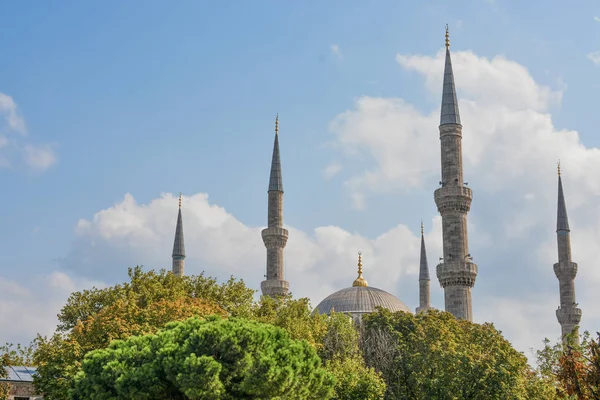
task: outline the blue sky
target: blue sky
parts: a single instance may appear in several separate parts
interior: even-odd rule
[[[583,270],[600,254],[595,237],[600,229],[595,218],[599,190],[593,182],[599,144],[597,102],[600,60],[592,55],[600,49],[600,7],[590,0],[570,7],[561,2],[483,0],[452,2],[428,1],[410,3],[384,0],[375,2],[352,1],[304,2],[247,1],[211,2],[3,2],[0,6],[0,92],[11,99],[13,106],[0,102],[0,135],[9,142],[0,148],[4,196],[0,196],[0,285],[15,291],[0,297],[0,322],[41,304],[49,319],[20,321],[16,333],[0,328],[0,339],[27,342],[35,332],[46,331],[69,290],[124,280],[127,266],[169,267],[177,204],[170,194],[183,192],[197,208],[193,217],[184,215],[189,272],[206,271],[222,279],[236,273],[258,289],[265,257],[258,230],[266,223],[266,192],[275,113],[279,113],[285,193],[285,223],[303,237],[287,250],[288,276],[298,276],[295,294],[311,296],[314,303],[353,280],[355,252],[372,246],[374,268],[382,271],[380,281],[368,277],[368,250],[365,254],[366,276],[371,284],[392,291],[413,309],[417,304],[416,285],[419,221],[425,220],[432,273],[441,240],[433,195],[439,176],[439,145],[436,120],[441,96],[441,75],[430,69],[444,66],[434,61],[443,47],[444,25],[449,23],[465,132],[465,150],[473,148],[464,173],[475,193],[471,217],[470,250],[482,270],[473,296],[482,298],[476,319],[495,322],[514,341],[523,350],[559,330],[554,314],[559,290],[552,270],[556,187],[554,165],[558,158],[564,159],[566,199],[572,221],[575,259]],[[532,121],[548,117],[554,133],[536,137],[516,116]],[[221,254],[245,248],[235,260],[202,255],[222,233]],[[514,328],[493,304],[526,309]],[[479,136],[506,122],[506,135],[480,142]],[[209,227],[231,218],[217,233],[201,229],[193,236],[195,218]],[[591,316],[591,304],[580,304],[591,325],[600,321],[600,314]],[[542,315],[545,330],[535,330],[529,314]],[[136,203],[114,215],[128,192]],[[441,292],[433,278],[435,306],[443,308]],[[330,266],[334,278],[320,276],[314,271]],[[511,157],[523,149],[542,158]],[[242,226],[246,233],[227,237],[226,231]],[[256,241],[241,245],[247,232],[256,233]],[[10,115],[24,122],[24,129],[10,125]],[[420,141],[393,142],[405,134]],[[525,129],[521,136],[510,137],[513,127]],[[422,117],[424,129],[409,128]],[[567,145],[557,138],[561,133],[571,138]],[[147,249],[154,239],[161,252]],[[292,256],[312,254],[298,263]],[[320,281],[311,287],[306,274]],[[385,246],[387,236],[399,241]],[[539,305],[553,300],[548,310]],[[590,283],[600,276],[590,272]]]

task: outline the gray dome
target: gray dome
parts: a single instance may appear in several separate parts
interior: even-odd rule
[[[393,295],[383,290],[372,287],[364,286],[354,286],[337,291],[327,297],[317,305],[315,310],[323,314],[329,314],[332,310],[336,312],[348,313],[356,318],[363,314],[373,312],[379,306],[394,312],[398,311],[411,312],[409,308],[401,301]]]

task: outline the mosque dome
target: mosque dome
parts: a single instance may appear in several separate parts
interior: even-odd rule
[[[398,311],[411,312],[407,306],[395,296],[383,290],[373,287],[369,287],[367,282],[362,275],[362,260],[361,253],[359,253],[358,272],[358,277],[354,282],[352,286],[338,291],[328,296],[318,304],[315,310],[323,314],[328,314],[333,311],[350,314],[355,319],[359,319],[364,314],[374,312],[377,307],[381,307],[394,312]]]

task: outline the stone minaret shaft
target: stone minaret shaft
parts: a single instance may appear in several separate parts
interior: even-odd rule
[[[172,257],[172,271],[174,275],[179,276],[184,276],[185,262],[185,252],[184,239],[182,217],[181,209],[182,203],[182,197],[180,193],[179,200],[179,206],[177,222],[174,243]]]
[[[424,238],[424,232],[423,225],[421,222],[421,241],[420,260],[419,283],[419,307],[415,308],[417,313],[421,312],[426,311],[431,308],[430,301],[430,278],[425,245]]]
[[[289,283],[285,280],[284,271],[284,249],[286,245],[288,237],[288,231],[283,228],[283,188],[280,156],[278,134],[278,116],[276,119],[274,144],[268,192],[268,227],[262,231],[262,238],[267,250],[266,280],[261,282],[261,288],[263,295],[272,296],[270,297],[287,295],[289,288]]]
[[[439,128],[441,144],[441,170],[442,174],[441,187],[435,191],[434,196],[437,207],[442,217],[443,243],[443,261],[437,265],[436,271],[440,284],[444,289],[445,299],[445,310],[451,313],[458,318],[472,321],[472,299],[471,290],[474,285],[477,274],[477,266],[473,262],[468,250],[467,223],[467,214],[470,209],[472,198],[472,190],[465,185],[463,178],[462,149],[462,128],[456,94],[449,47],[448,29],[446,27],[446,50],[440,125]]]
[[[560,305],[556,312],[557,319],[561,326],[563,341],[566,341],[567,335],[573,334],[572,340],[578,343],[578,327],[582,314],[581,309],[577,308],[574,280],[577,273],[578,267],[576,263],[572,262],[570,240],[570,232],[565,201],[563,191],[562,180],[560,174],[560,165],[558,166],[558,192],[557,225],[558,263],[554,264],[554,271],[559,281],[560,299]]]

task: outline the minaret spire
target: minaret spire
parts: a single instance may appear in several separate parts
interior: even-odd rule
[[[175,236],[172,257],[172,271],[174,275],[179,276],[184,276],[185,260],[185,250],[184,241],[183,226],[181,209],[182,205],[182,195],[180,192],[178,202],[179,206],[178,213]]]
[[[364,279],[362,266],[363,266],[362,261],[362,254],[359,250],[358,255],[358,275],[357,279],[353,282],[353,287],[368,287],[368,282]]]
[[[278,113],[275,122],[275,135],[272,159],[268,192],[268,227],[262,231],[263,241],[267,250],[266,280],[261,282],[261,288],[263,295],[267,295],[272,297],[288,295],[289,287],[289,282],[285,281],[284,270],[284,249],[286,245],[288,237],[288,231],[283,228],[283,190],[281,166],[278,134],[279,130]]]
[[[425,245],[424,236],[424,228],[422,220],[421,223],[421,243],[420,260],[419,283],[419,307],[415,308],[417,313],[421,312],[426,311],[431,308],[430,301],[430,278],[428,265]]]
[[[446,39],[445,43],[446,47],[445,63],[443,85],[443,91],[442,100],[440,125],[449,124],[456,124],[460,125],[461,123],[455,87],[453,72],[449,47],[450,47],[448,27],[446,24]]]
[[[441,168],[442,172],[441,187],[434,192],[435,201],[442,218],[443,248],[443,262],[439,264],[436,269],[438,280],[444,289],[446,310],[459,318],[472,321],[472,299],[471,290],[474,285],[478,270],[468,250],[467,217],[472,201],[472,190],[464,184],[462,156],[462,127],[459,112],[449,47],[449,34],[446,26],[446,49],[440,124],[439,128],[441,145]]]
[[[556,315],[561,327],[563,342],[567,344],[568,335],[572,335],[571,340],[577,343],[579,342],[578,331],[578,327],[582,314],[581,309],[577,308],[574,280],[578,269],[577,263],[572,262],[571,248],[570,243],[570,232],[560,170],[560,161],[558,167],[558,193],[557,216],[557,227],[558,263],[554,264],[554,271],[559,281],[560,301],[560,305],[556,312]]]

